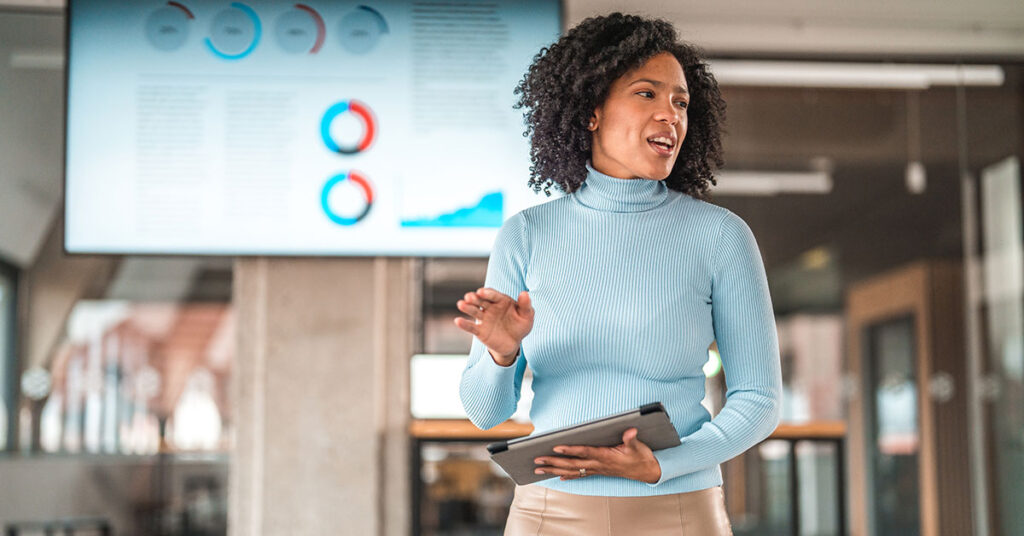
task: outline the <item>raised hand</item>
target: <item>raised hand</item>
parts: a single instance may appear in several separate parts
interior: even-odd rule
[[[496,363],[503,366],[509,366],[515,359],[518,354],[521,342],[533,327],[534,313],[528,292],[522,291],[516,300],[492,288],[481,288],[473,292],[468,292],[457,304],[458,309],[472,318],[459,317],[454,320],[457,327],[476,336],[488,349]]]

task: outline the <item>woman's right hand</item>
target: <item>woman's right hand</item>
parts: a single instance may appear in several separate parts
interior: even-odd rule
[[[459,317],[455,319],[456,326],[465,331],[474,335],[487,347],[496,363],[502,366],[510,366],[518,354],[521,342],[532,329],[534,317],[534,313],[528,291],[521,292],[517,300],[491,288],[481,288],[473,292],[466,293],[463,299],[457,302],[458,309],[472,318]]]

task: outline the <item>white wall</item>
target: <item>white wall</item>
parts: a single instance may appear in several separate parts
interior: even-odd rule
[[[64,76],[62,67],[64,40],[64,19],[61,14],[6,12],[0,9],[0,257],[26,268],[34,258],[60,205],[63,172]]]

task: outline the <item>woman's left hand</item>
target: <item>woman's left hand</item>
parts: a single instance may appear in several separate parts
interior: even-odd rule
[[[630,428],[623,433],[623,444],[614,447],[558,446],[553,449],[561,456],[546,456],[535,459],[537,474],[548,474],[560,476],[563,481],[593,475],[600,475],[621,477],[653,484],[661,478],[660,465],[650,448],[636,438],[638,432],[636,428]],[[580,469],[585,469],[585,474],[581,473]]]

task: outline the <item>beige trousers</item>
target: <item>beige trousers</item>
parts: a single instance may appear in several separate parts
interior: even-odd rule
[[[731,526],[725,508],[723,490],[719,486],[697,491],[659,496],[625,497],[585,496],[556,491],[535,485],[517,486],[504,532],[505,536],[579,536],[602,535],[654,536],[667,535],[732,536]]]

